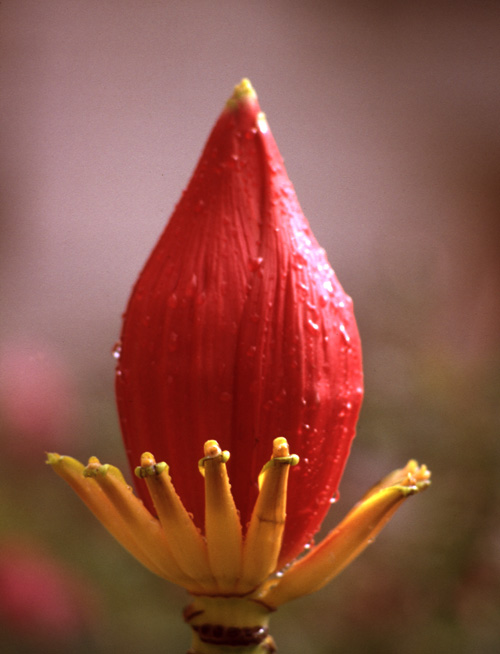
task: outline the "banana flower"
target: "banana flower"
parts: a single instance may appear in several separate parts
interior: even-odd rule
[[[229,651],[264,653],[276,651],[268,626],[270,614],[282,604],[323,587],[366,547],[405,499],[430,485],[430,471],[412,461],[377,484],[321,543],[311,543],[335,497],[355,431],[363,393],[361,349],[351,298],[345,293],[302,212],[267,121],[250,81],[244,79],[234,90],[210,136],[190,182],[135,285],[124,316],[121,338],[117,346],[116,395],[125,448],[136,479],[136,495],[119,470],[92,457],[86,466],[67,456],[49,453],[48,462],[69,483],[114,537],[152,572],[185,588],[194,598],[183,614],[193,633],[192,654],[212,654]]]

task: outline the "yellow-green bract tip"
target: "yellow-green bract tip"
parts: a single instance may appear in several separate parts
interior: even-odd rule
[[[244,77],[239,84],[234,87],[233,95],[229,99],[227,102],[227,108],[233,109],[237,107],[239,103],[243,100],[248,100],[257,99],[257,95],[249,79]]]

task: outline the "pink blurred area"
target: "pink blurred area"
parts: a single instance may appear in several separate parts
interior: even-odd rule
[[[56,645],[70,647],[72,643],[79,639],[83,639],[86,633],[92,629],[98,614],[98,606],[97,595],[89,583],[82,580],[79,575],[48,554],[41,548],[19,537],[15,538],[11,537],[0,544],[0,622],[4,643],[6,635],[17,635],[20,641],[36,643],[40,651],[48,651]]]
[[[75,379],[66,363],[59,354],[42,344],[33,343],[7,342],[0,345],[0,420],[3,428],[0,434],[0,442],[5,452],[26,463],[33,462],[39,465],[43,452],[48,450],[67,451],[75,447],[78,437],[81,408]]]

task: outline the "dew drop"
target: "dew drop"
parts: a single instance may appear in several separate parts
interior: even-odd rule
[[[168,297],[167,303],[170,308],[174,308],[177,307],[178,303],[178,299],[176,294],[174,293],[172,293],[169,298]]]
[[[236,169],[238,165],[239,159],[238,155],[233,153],[227,162],[227,167],[232,170]]]
[[[264,112],[260,112],[257,117],[257,126],[260,132],[263,134],[267,133],[269,128],[268,125]]]
[[[332,284],[330,280],[328,280],[323,283],[323,288],[329,293],[333,293],[334,291]]]
[[[306,306],[312,314],[315,319],[317,319],[318,315],[318,310],[316,306],[316,305],[311,302],[307,302]]]
[[[337,491],[334,496],[333,496],[329,499],[329,503],[332,504],[334,504],[338,502],[340,497],[340,493]]]
[[[313,334],[317,334],[319,330],[319,325],[311,320],[312,319],[309,319],[306,324],[306,326],[309,332]]]
[[[350,337],[347,333],[345,326],[342,324],[340,324],[339,329],[346,343],[349,343],[350,341]]]
[[[263,257],[257,257],[249,259],[248,266],[250,271],[255,271],[259,269],[262,265],[264,260],[263,261]]]
[[[112,355],[114,359],[118,361],[120,358],[122,350],[122,346],[121,341],[118,341],[114,346],[112,350]]]
[[[307,260],[305,256],[302,252],[297,251],[297,252],[294,253],[294,258],[296,262],[297,262],[303,266],[307,263]]]

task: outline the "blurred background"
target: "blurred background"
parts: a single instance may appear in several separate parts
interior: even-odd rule
[[[44,465],[44,451],[53,450],[85,460],[91,454],[126,469],[114,405],[112,352],[130,289],[188,180],[210,130],[236,82],[247,75],[256,88],[306,215],[346,290],[353,296],[364,346],[367,397],[339,498],[323,526],[327,532],[375,481],[413,456],[433,469],[434,481],[430,491],[409,501],[364,555],[323,591],[285,606],[273,619],[272,632],[283,654],[421,653],[492,654],[500,651],[500,410],[500,4],[496,2],[301,1],[63,0],[3,0],[0,5],[1,115],[0,192],[0,634],[5,652],[186,652],[191,637],[179,614],[188,600],[184,592],[154,577],[120,549],[63,482]]]

